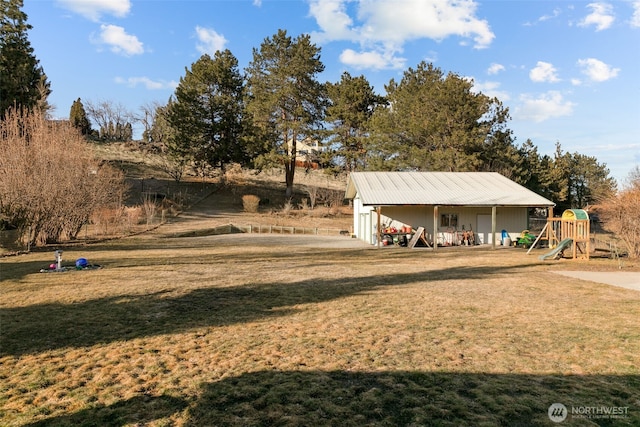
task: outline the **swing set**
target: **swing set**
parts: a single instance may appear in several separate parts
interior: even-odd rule
[[[580,209],[568,209],[563,212],[562,217],[557,218],[548,218],[546,224],[537,238],[527,252],[527,254],[542,240],[546,240],[551,251],[539,258],[544,259],[552,258],[557,259],[562,258],[565,250],[571,247],[572,253],[572,259],[589,259],[590,247],[590,222],[588,213],[584,210]]]

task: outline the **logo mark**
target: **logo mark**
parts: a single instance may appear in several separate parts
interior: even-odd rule
[[[561,403],[553,403],[548,409],[548,416],[551,421],[557,423],[563,422],[567,418],[568,412],[566,406]]]

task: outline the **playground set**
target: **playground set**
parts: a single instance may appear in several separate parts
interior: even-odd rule
[[[549,217],[541,232],[529,249],[527,254],[542,240],[546,240],[551,251],[539,256],[540,260],[555,259],[559,259],[563,257],[566,250],[570,248],[572,252],[572,259],[589,259],[590,247],[590,221],[588,213],[584,210],[580,209],[569,209],[564,211],[561,217]]]

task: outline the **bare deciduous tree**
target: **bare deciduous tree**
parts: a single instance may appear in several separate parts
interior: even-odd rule
[[[139,110],[139,115],[136,119],[143,125],[144,129],[142,136],[143,140],[148,143],[156,142],[153,137],[152,131],[158,110],[158,109],[162,107],[161,103],[158,101],[151,101],[153,102],[148,102],[142,105]]]
[[[136,121],[135,115],[127,109],[124,105],[107,100],[101,100],[96,102],[88,101],[84,104],[87,114],[96,125],[100,133],[100,138],[109,141],[123,141],[131,138],[131,124]]]
[[[640,212],[640,168],[636,166],[629,175],[628,182],[624,189],[616,195],[609,198],[597,207],[599,213],[602,221],[605,228],[612,232],[624,242],[630,258],[640,258],[640,217],[637,212]]]
[[[313,210],[315,208],[317,201],[319,192],[319,188],[316,186],[305,186],[305,191],[309,197],[310,208]]]
[[[41,112],[21,113],[9,110],[4,121],[0,122],[0,180],[0,214],[22,231],[23,240],[29,244],[42,244],[75,238],[92,213],[99,208],[117,208],[121,206],[125,190],[124,178],[120,172],[95,159],[92,151],[78,130],[69,123],[47,121]]]

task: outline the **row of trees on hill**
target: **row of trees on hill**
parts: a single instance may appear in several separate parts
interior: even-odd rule
[[[320,60],[320,49],[311,43],[308,35],[291,38],[283,29],[271,38],[266,38],[259,49],[254,49],[252,61],[243,75],[233,54],[228,50],[216,52],[213,57],[206,54],[196,61],[181,79],[174,95],[165,106],[157,106],[150,130],[144,134],[154,142],[161,144],[179,167],[189,162],[202,169],[209,167],[224,169],[231,163],[250,164],[258,167],[274,164],[284,167],[287,198],[292,195],[295,174],[298,142],[306,138],[318,140],[327,102],[326,87],[316,79],[325,67]]]
[[[149,129],[143,136],[166,151],[178,169],[189,163],[202,170],[208,167],[224,169],[231,162],[258,167],[276,164],[285,168],[286,194],[290,197],[294,182],[298,143],[303,140],[322,141],[325,150],[314,159],[333,171],[380,170],[483,171],[496,171],[557,202],[560,208],[583,207],[615,192],[615,183],[606,167],[593,157],[564,152],[559,143],[553,156],[539,154],[532,140],[518,146],[508,126],[509,112],[497,98],[492,98],[474,90],[473,82],[424,62],[406,70],[399,81],[392,80],[386,85],[384,95],[377,94],[364,76],[354,77],[345,72],[337,83],[320,83],[317,76],[325,69],[320,59],[320,51],[305,34],[294,39],[281,30],[253,50],[253,59],[242,75],[236,58],[229,50],[219,51],[212,57],[206,54],[186,69],[175,92],[166,105],[157,105]]]
[[[131,141],[133,138],[133,127],[132,123],[138,119],[121,104],[115,104],[109,101],[104,100],[95,103],[90,101],[85,105],[79,97],[72,105],[70,110],[69,119],[70,123],[84,135],[94,140],[106,142],[118,142]],[[91,120],[98,125],[98,129],[94,130],[91,124]]]

